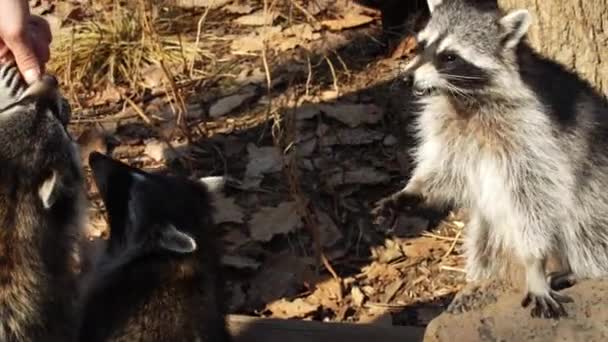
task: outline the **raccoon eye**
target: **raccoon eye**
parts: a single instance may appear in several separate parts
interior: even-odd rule
[[[445,63],[451,63],[457,60],[458,58],[459,57],[455,54],[451,53],[445,53],[440,56],[441,61]]]

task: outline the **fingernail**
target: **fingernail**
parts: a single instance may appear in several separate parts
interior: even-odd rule
[[[26,83],[31,84],[40,79],[41,78],[41,74],[39,69],[33,68],[34,69],[30,69],[24,72],[23,76],[26,82]]]

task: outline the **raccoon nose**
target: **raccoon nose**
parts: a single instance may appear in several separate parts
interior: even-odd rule
[[[412,89],[415,95],[418,96],[423,96],[431,93],[433,88],[426,83],[424,82],[414,82],[413,85]]]

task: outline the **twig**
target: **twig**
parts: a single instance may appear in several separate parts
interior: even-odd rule
[[[128,97],[125,96],[124,98],[126,102],[127,103],[131,106],[138,115],[139,116],[143,119],[146,124],[152,124],[152,122],[150,119],[144,112],[141,108],[140,106],[139,106],[132,100]]]
[[[435,234],[428,232],[424,232],[420,235],[427,237],[431,237],[439,240],[448,241],[454,241],[455,239],[458,240],[458,237],[447,237]]]
[[[320,256],[323,264],[327,270],[332,276],[334,279],[339,281],[341,279],[340,278],[337,273],[334,269],[329,261],[326,256],[324,252],[321,252]]]
[[[466,271],[464,269],[450,266],[444,265],[443,265],[439,268],[442,270],[453,271],[462,273],[466,273]]]
[[[339,87],[338,83],[337,74],[334,68],[333,64],[329,58],[325,55],[324,54],[324,59],[325,59],[330,69],[332,75],[333,81],[334,90],[338,93],[339,93]]]
[[[454,249],[457,242],[459,242],[459,239],[462,233],[463,229],[459,229],[455,237],[449,248],[446,252],[441,258],[442,259],[446,257],[451,254]]]
[[[208,6],[205,11],[201,16],[197,24],[197,33],[195,43],[195,47],[199,49],[200,43],[200,38],[202,30],[202,28],[206,20],[206,18],[212,6]],[[193,78],[193,74],[195,59],[194,57],[191,61],[190,68],[190,77]]]

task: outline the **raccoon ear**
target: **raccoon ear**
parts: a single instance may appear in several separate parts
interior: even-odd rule
[[[432,13],[438,6],[442,4],[443,0],[427,0],[427,4],[429,9],[429,12]]]
[[[193,238],[187,234],[178,230],[175,226],[169,224],[161,234],[159,242],[158,242],[160,247],[166,250],[174,252],[181,254],[186,254],[194,252],[197,248],[197,244]]]
[[[58,196],[60,186],[56,170],[53,170],[51,175],[46,179],[44,181],[40,186],[38,190],[38,194],[42,202],[44,208],[47,209],[51,208],[55,202]]]
[[[527,9],[521,9],[519,10],[515,10],[510,12],[499,20],[499,23],[502,27],[504,31],[503,43],[504,47],[508,48],[512,48],[516,46],[527,32],[529,28],[531,20],[531,17]]]
[[[226,178],[221,176],[213,176],[209,177],[206,177],[200,178],[200,182],[206,185],[208,191],[212,193],[217,193],[223,191],[226,182]]]

